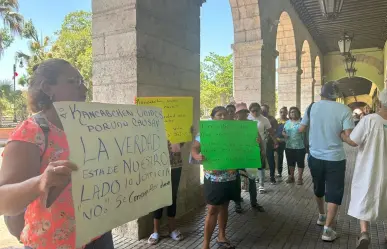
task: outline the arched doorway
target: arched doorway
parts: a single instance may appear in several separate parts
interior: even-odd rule
[[[313,101],[316,102],[320,100],[321,100],[321,96],[320,96],[322,84],[321,73],[321,64],[320,57],[318,56],[316,56],[314,66],[314,83],[313,87],[314,97]]]
[[[361,103],[361,102],[365,103],[371,107],[374,105],[374,94],[377,89],[376,85],[366,78],[358,77],[350,78],[346,77],[336,81],[339,83],[338,87],[343,99],[344,104],[351,106],[356,105],[356,103]]]
[[[303,112],[313,101],[313,94],[314,96],[313,88],[313,84],[312,65],[310,48],[309,43],[306,39],[303,44],[303,45],[301,53],[301,67],[302,71],[301,78],[301,90],[300,94],[301,98],[301,111]]]
[[[278,79],[278,107],[280,108],[284,106],[290,107],[292,106],[296,106],[297,102],[297,71],[298,73],[296,48],[294,30],[292,22],[290,17],[287,12],[283,12],[279,19],[279,23],[277,32],[276,43],[277,50],[279,54],[277,71]]]

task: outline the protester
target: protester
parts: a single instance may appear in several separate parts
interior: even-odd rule
[[[352,181],[351,194],[351,198],[348,211],[348,214],[360,220],[360,225],[361,233],[358,239],[356,249],[367,249],[370,243],[369,224],[370,221],[382,220],[387,220],[387,180],[386,175],[387,163],[387,91],[385,88],[379,95],[379,113],[366,115],[359,123],[350,135],[350,138],[344,131],[341,135],[342,139],[351,146],[359,147]]]
[[[269,115],[270,111],[270,109],[268,105],[263,103],[262,108],[262,115],[268,119],[270,123],[272,132],[269,134],[270,136],[267,135],[266,151],[266,155],[267,161],[269,165],[270,175],[270,182],[273,186],[274,185],[276,184],[275,173],[275,154],[274,156],[275,151],[278,147],[278,142],[277,138],[274,138],[276,131],[277,133],[278,123],[277,121],[273,116]]]
[[[280,110],[280,118],[277,119],[278,126],[276,131],[276,135],[278,143],[278,148],[276,149],[278,158],[277,166],[278,174],[277,176],[280,180],[282,177],[283,167],[284,153],[286,146],[285,138],[284,137],[282,133],[284,128],[285,123],[288,121],[288,111],[287,107],[282,107]]]
[[[303,182],[303,173],[305,165],[305,158],[306,152],[304,142],[304,134],[299,132],[298,130],[300,127],[301,122],[300,117],[301,119],[301,114],[300,110],[296,107],[290,107],[290,119],[285,123],[283,131],[283,135],[286,141],[286,155],[289,172],[289,176],[286,183],[294,183],[295,179],[294,178],[295,168],[296,164],[298,168],[298,177],[297,184],[302,186]]]
[[[204,175],[204,193],[206,201],[208,205],[208,212],[205,221],[203,249],[209,249],[211,238],[217,223],[219,227],[219,232],[217,240],[217,244],[225,248],[235,248],[226,237],[226,229],[228,218],[228,208],[230,200],[237,201],[241,194],[237,192],[236,181],[237,174],[236,170],[217,170],[209,171],[205,170]],[[197,161],[204,161],[206,156],[201,154],[200,141],[200,135],[198,135],[193,143],[191,153],[192,157]],[[211,113],[212,120],[215,122],[218,120],[225,120],[229,119],[227,111],[225,107],[219,106],[213,109]]]
[[[273,142],[274,140],[276,145],[272,145],[277,147],[278,145],[277,141],[274,134],[274,130],[271,125],[269,120],[264,116],[260,113],[262,113],[261,106],[257,103],[253,103],[249,106],[250,114],[248,118],[248,119],[252,120],[257,121],[257,125],[260,137],[262,138],[262,142],[261,146],[263,147],[264,154],[266,154],[267,150],[267,145],[269,137],[270,136]],[[265,178],[266,156],[267,155],[262,155],[261,157],[262,163],[262,167],[259,171],[259,192],[263,194],[265,191],[264,184]],[[273,156],[273,161],[274,159],[274,154]]]
[[[329,82],[323,85],[321,92],[322,100],[311,105],[307,109],[301,123],[299,131],[302,132],[306,131],[307,126],[309,126],[309,136],[310,154],[308,158],[308,162],[313,180],[314,186],[314,191],[319,211],[319,216],[317,222],[318,225],[324,225],[322,240],[327,241],[333,241],[337,238],[337,234],[332,228],[334,219],[337,213],[338,207],[341,205],[344,192],[344,186],[346,162],[346,156],[340,134],[343,129],[348,136],[352,130],[354,125],[350,108],[335,101],[339,96],[338,82]],[[324,200],[324,196],[328,206],[327,216],[325,215]],[[310,118],[307,114],[310,107]],[[329,112],[329,116],[325,115]]]
[[[234,105],[230,104],[226,106],[226,107],[229,117],[230,120],[234,120],[235,116],[236,108]]]
[[[52,102],[69,101],[85,101],[87,89],[79,72],[67,61],[60,59],[50,59],[41,63],[34,71],[31,77],[28,91],[29,101],[29,106],[34,113],[39,112],[39,117],[43,118],[48,125],[49,131],[47,135],[48,143],[45,149],[45,134],[34,117],[30,118],[23,122],[13,131],[5,148],[2,166],[0,172],[0,214],[11,215],[22,215],[25,209],[25,225],[21,235],[21,241],[26,248],[50,249],[57,248],[75,249],[75,232],[76,228],[73,203],[71,192],[71,172],[77,170],[77,166],[68,161],[69,157],[69,147],[61,122],[53,106]],[[84,248],[114,249],[111,232],[109,232],[93,240]],[[48,190],[58,192],[59,196],[55,200],[47,199]],[[46,208],[46,201],[53,202],[50,208]]]
[[[256,183],[254,177],[249,175],[247,171],[243,169],[239,169],[240,172],[237,177],[237,184],[238,192],[240,195],[241,179],[241,174],[245,175],[245,176],[248,180],[248,189],[250,196],[250,200],[251,206],[252,208],[257,210],[260,212],[264,212],[264,208],[260,205],[258,204],[257,199],[257,192]],[[240,103],[236,104],[236,109],[235,120],[242,121],[248,121],[248,117],[249,111],[246,104],[244,103]],[[235,210],[237,213],[241,213],[243,211],[241,205],[241,201],[240,203],[241,198],[238,199],[240,200],[235,201]],[[260,139],[259,134],[257,131],[258,140],[261,144],[262,143],[261,137]]]
[[[176,223],[175,219],[177,207],[177,195],[181,176],[183,163],[182,161],[181,148],[185,143],[177,144],[172,144],[168,141],[169,154],[170,158],[171,170],[171,176],[172,198],[172,205],[168,206],[167,209],[168,222],[169,234],[172,239],[176,241],[180,241],[184,239],[184,237],[178,229],[176,229]],[[154,233],[149,236],[148,243],[154,245],[158,243],[160,239],[160,220],[163,214],[163,207],[153,212],[154,222]]]

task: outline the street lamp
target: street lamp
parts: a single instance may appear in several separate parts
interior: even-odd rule
[[[345,32],[343,36],[338,42],[338,44],[340,52],[343,56],[350,54],[351,50],[351,45],[353,40],[353,36],[350,36],[346,33]]]
[[[355,77],[357,70],[355,67],[356,59],[355,57],[350,54],[345,58],[344,63],[345,61],[345,71],[347,72],[348,76],[348,78],[352,78]]]
[[[342,9],[343,4],[344,0],[319,0],[322,12],[323,12],[323,16],[327,18],[329,20],[335,20],[338,16]]]
[[[16,69],[18,61],[20,58],[17,56],[15,56],[15,62],[13,66],[13,77],[14,85],[13,102],[13,107],[14,117],[13,122],[15,123],[17,122],[16,109],[16,79],[17,73]],[[20,68],[23,68],[23,62],[24,61],[20,60],[19,65]]]

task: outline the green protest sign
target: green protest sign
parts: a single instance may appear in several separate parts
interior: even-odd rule
[[[253,121],[200,121],[200,133],[201,153],[205,156],[205,161],[203,161],[204,169],[209,170],[221,170],[247,168],[261,168],[260,149],[256,140],[258,135],[257,123]]]

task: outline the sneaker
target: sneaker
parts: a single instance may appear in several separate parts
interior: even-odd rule
[[[358,238],[357,242],[356,249],[368,249],[370,243],[370,239],[369,234],[370,233],[364,232],[363,233],[362,232]]]
[[[258,189],[260,194],[264,194],[265,192],[265,188],[262,186],[260,186],[259,189]]]
[[[260,182],[259,178],[257,178],[255,179],[256,183],[259,183]]]
[[[321,238],[322,238],[323,241],[330,242],[334,241],[337,237],[337,234],[333,229],[329,228],[324,228],[324,231]]]
[[[295,182],[294,177],[289,176],[287,180],[286,179],[286,183],[291,184],[289,183],[294,183]]]
[[[324,226],[326,222],[326,215],[321,215],[320,213],[318,220],[317,221],[317,225],[322,226]]]
[[[277,174],[277,178],[282,178],[282,174]]]
[[[275,178],[271,178],[270,181],[271,185],[275,185],[276,183],[276,182]]]

